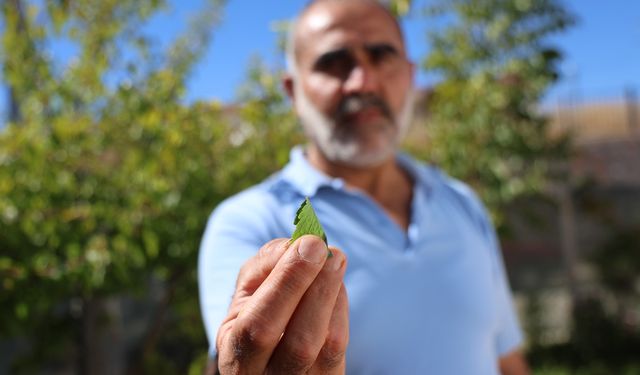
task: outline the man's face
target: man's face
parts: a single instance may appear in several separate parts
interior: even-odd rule
[[[297,113],[312,141],[329,161],[352,166],[363,167],[376,165],[387,159],[391,155],[409,124],[412,110],[412,93],[413,65],[407,60],[402,38],[392,18],[378,6],[366,1],[343,2],[327,1],[315,4],[298,23],[296,49],[296,74],[290,88]]]

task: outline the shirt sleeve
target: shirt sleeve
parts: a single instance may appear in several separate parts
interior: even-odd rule
[[[211,357],[216,356],[216,338],[219,327],[226,316],[231,299],[234,292],[238,273],[243,264],[251,257],[256,254],[260,247],[269,240],[268,224],[256,213],[255,204],[260,206],[259,202],[253,202],[253,197],[246,196],[234,197],[218,206],[209,218],[200,246],[198,264],[198,278],[200,305],[206,332],[210,346],[209,353]]]
[[[449,184],[462,197],[469,214],[473,217],[488,242],[490,253],[492,259],[498,307],[499,321],[496,331],[494,344],[496,352],[498,356],[503,356],[516,349],[524,343],[524,336],[514,307],[513,300],[506,272],[498,238],[493,225],[486,209],[472,189],[465,184],[457,180],[452,179],[448,179]]]
[[[484,230],[490,242],[493,258],[495,272],[494,279],[496,280],[498,305],[500,317],[495,342],[497,356],[503,356],[523,345],[524,337],[514,305],[510,287],[504,264],[499,242],[493,226],[485,211],[483,215],[483,224]]]

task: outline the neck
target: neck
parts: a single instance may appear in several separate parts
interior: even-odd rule
[[[313,166],[329,176],[342,179],[348,186],[360,189],[369,194],[374,196],[379,189],[379,185],[384,184],[384,180],[391,176],[398,168],[393,157],[388,158],[380,164],[372,166],[358,167],[332,161],[326,158],[315,145],[310,145],[307,150],[307,158]]]
[[[412,193],[413,182],[409,175],[397,163],[393,155],[379,165],[367,167],[355,167],[333,162],[327,159],[315,145],[310,145],[307,150],[307,158],[313,166],[329,176],[343,179],[348,187],[359,189],[368,195],[382,207],[392,219],[398,223],[402,228],[406,229],[409,222],[409,212]]]

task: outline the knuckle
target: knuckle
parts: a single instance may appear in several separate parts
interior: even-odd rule
[[[290,353],[290,357],[294,363],[298,363],[300,367],[310,367],[313,363],[317,355],[316,351],[312,350],[312,348],[308,346],[302,346],[304,347],[299,347],[295,349]]]
[[[274,250],[282,246],[290,240],[282,238],[281,238],[277,238],[269,241],[260,248],[259,253],[262,257],[268,254]]]
[[[261,247],[257,252],[256,257],[260,263],[266,264],[271,263],[280,258],[284,252],[289,247],[290,241],[289,239],[281,238],[277,238],[271,240]]]
[[[263,271],[262,267],[263,263],[270,263],[266,260],[274,256],[274,252],[280,248],[285,247],[288,242],[288,239],[279,238],[271,240],[261,247],[256,254],[244,263],[241,267],[239,273],[239,279],[241,279],[252,276]]]
[[[344,337],[336,335],[329,335],[326,340],[324,345],[319,354],[317,360],[318,364],[321,368],[328,369],[338,367],[344,359],[346,353],[347,341]]]
[[[221,347],[223,347],[225,343],[227,338],[229,337],[229,333],[232,327],[231,324],[222,324],[217,334],[216,339],[216,346],[219,352]]]
[[[303,373],[312,367],[316,359],[318,353],[311,345],[301,345],[290,349],[287,354],[284,363],[283,373]]]
[[[340,345],[341,343],[334,342],[333,344],[327,342],[320,352],[316,361],[316,362],[320,368],[327,370],[339,367],[344,360],[345,354],[345,349]]]
[[[232,341],[231,343],[233,355],[237,359],[242,360],[256,356],[259,353],[269,350],[273,343],[274,339],[274,335],[267,325],[256,323],[252,323],[248,324],[240,324],[234,332]]]
[[[213,368],[211,373],[214,374],[224,373],[225,374],[240,374],[240,369],[239,362],[234,358],[225,357],[221,351],[216,368]],[[208,371],[206,374],[207,375],[211,374]],[[218,368],[219,372],[217,370]]]
[[[239,282],[254,273],[255,266],[255,262],[254,258],[251,258],[245,262],[241,267],[238,273],[237,281]]]
[[[320,266],[311,264],[303,260],[297,259],[290,259],[287,263],[281,270],[282,274],[280,280],[278,280],[280,288],[287,292],[292,293],[301,289],[306,289],[308,286],[316,277],[321,270]]]

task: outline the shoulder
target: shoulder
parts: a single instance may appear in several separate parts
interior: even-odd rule
[[[243,233],[249,233],[262,239],[266,240],[285,235],[290,229],[289,216],[283,214],[282,207],[289,201],[299,200],[296,193],[285,185],[280,177],[280,172],[276,174],[259,184],[242,191],[222,201],[213,211],[209,219],[208,228],[222,235],[233,234],[241,237]]]
[[[438,167],[414,159],[415,173],[417,173],[419,182],[430,195],[449,204],[454,205],[459,208],[484,231],[488,229],[487,226],[492,227],[487,209],[475,191],[466,183],[449,175]]]
[[[419,185],[427,191],[435,193],[446,193],[452,195],[474,210],[479,209],[483,210],[483,206],[475,191],[466,183],[449,175],[438,167],[413,158],[406,155],[402,155],[401,164],[410,171],[408,172],[413,175]]]
[[[443,185],[446,189],[456,196],[459,201],[469,210],[469,213],[475,216],[486,216],[486,208],[477,194],[467,183],[440,172],[442,177]]]
[[[270,192],[269,185],[269,180],[266,181],[235,194],[225,199],[213,210],[210,221],[252,221],[259,222],[269,217],[277,206],[276,197]]]

